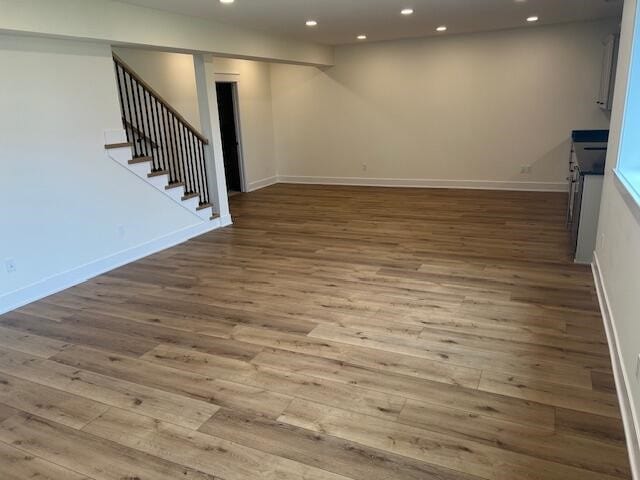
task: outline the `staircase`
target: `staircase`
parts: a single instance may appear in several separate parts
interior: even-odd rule
[[[205,158],[205,149],[209,142],[207,138],[199,132],[172,107],[147,83],[114,53],[115,69],[124,129],[126,133],[126,142],[107,143],[106,148],[112,158],[198,216],[206,220],[213,220],[217,218],[210,196],[209,183]]]

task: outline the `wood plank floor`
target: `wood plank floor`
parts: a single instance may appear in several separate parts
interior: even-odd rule
[[[177,479],[266,480],[583,480],[631,478],[608,351],[589,268],[570,264],[564,220],[565,194],[277,185],[254,193],[232,197],[235,226],[206,235],[0,317],[0,478],[9,479],[173,480]]]

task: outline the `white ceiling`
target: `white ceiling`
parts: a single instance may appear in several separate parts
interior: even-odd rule
[[[204,16],[222,22],[301,40],[333,45],[353,43],[357,34],[367,34],[369,41],[436,35],[435,28],[444,24],[448,26],[448,34],[486,31],[529,26],[525,20],[530,15],[540,16],[539,25],[613,17],[621,16],[623,0],[237,0],[231,5],[220,4],[219,0],[124,0],[125,2],[194,16]],[[415,14],[408,17],[400,15],[400,10],[407,7],[415,8]],[[316,19],[320,24],[312,29],[305,26],[306,19]]]

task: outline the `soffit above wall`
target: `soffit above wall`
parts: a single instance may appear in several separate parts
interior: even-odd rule
[[[188,15],[208,18],[234,25],[297,39],[329,45],[337,45],[354,42],[357,34],[367,34],[369,41],[386,40],[437,35],[435,28],[440,25],[448,25],[448,33],[465,33],[527,27],[526,17],[533,15],[540,16],[540,25],[621,17],[623,0],[236,0],[232,5],[223,5],[217,0],[123,0],[130,3]],[[400,15],[400,10],[407,7],[415,8],[415,14],[408,17]],[[312,29],[305,26],[306,19],[316,19],[320,24]]]
[[[0,34],[19,34],[101,42],[117,45],[122,45],[188,53],[209,53],[223,56],[323,66],[333,64],[333,48],[312,42],[293,42],[281,36],[238,26],[218,22],[210,18],[195,18],[191,16],[110,0],[0,0]]]

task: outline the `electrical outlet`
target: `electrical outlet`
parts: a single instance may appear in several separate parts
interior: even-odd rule
[[[17,269],[14,258],[7,258],[5,261],[5,266],[7,273],[11,274],[15,272],[16,272]]]
[[[362,169],[363,171],[367,171],[368,167],[369,166],[365,163],[362,164]]]
[[[532,172],[532,167],[529,165],[524,165],[522,166],[521,167],[521,174],[531,174]]]

